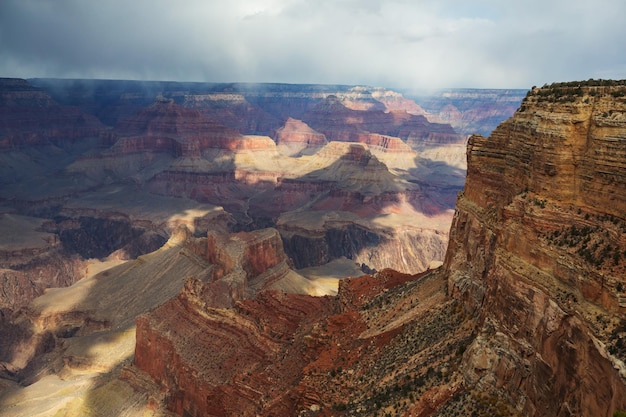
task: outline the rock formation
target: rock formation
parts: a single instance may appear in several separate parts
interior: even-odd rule
[[[277,130],[275,137],[276,143],[280,152],[289,156],[297,156],[303,153],[313,153],[327,144],[326,137],[322,134],[312,129],[305,123],[299,120],[290,118],[286,121],[284,126]]]
[[[421,416],[487,415],[510,416],[609,416],[626,406],[622,305],[625,243],[621,237],[625,222],[624,122],[626,87],[554,85],[531,91],[519,111],[488,138],[473,136],[468,144],[468,176],[465,190],[459,197],[444,268],[417,278],[384,271],[373,276],[342,280],[336,299],[315,299],[263,291],[228,308],[211,308],[206,298],[187,288],[174,301],[139,320],[136,365],[153,376],[167,393],[166,406],[179,415],[373,415],[379,412]],[[377,387],[367,382],[374,371]]]
[[[572,83],[548,86],[531,90],[514,117],[498,127],[487,140],[479,135],[470,138],[468,149],[468,174],[465,189],[458,201],[444,267],[449,277],[449,292],[482,322],[479,335],[464,355],[464,374],[467,382],[489,392],[505,394],[525,416],[611,416],[614,410],[626,408],[626,387],[622,347],[623,318],[622,296],[625,262],[626,201],[624,195],[626,184],[626,130],[624,86],[606,87]]]
[[[418,142],[424,140],[435,140],[442,143],[456,143],[464,141],[449,125],[430,124],[424,116],[411,114],[403,110],[398,110],[387,112],[380,110],[361,111],[352,109],[345,106],[339,97],[331,95],[304,115],[302,120],[315,129],[325,135],[328,140],[355,142],[366,142],[369,133],[376,133],[387,136],[398,137],[406,141],[412,140]]]
[[[65,251],[58,235],[41,231],[44,220],[32,217],[5,213],[0,215],[0,229],[3,233],[0,237],[0,300],[0,314],[10,316],[11,311],[17,310],[42,293],[46,288],[68,286],[80,279],[85,263],[80,257],[70,255]]]
[[[121,147],[120,153],[164,150],[181,157],[199,156],[204,149],[211,148],[234,150],[242,137],[238,132],[208,120],[199,111],[183,107],[176,104],[171,100],[159,98],[152,105],[139,111],[136,115],[120,122],[116,127],[117,133],[127,139],[122,144],[116,143],[113,148]]]
[[[444,324],[438,311],[443,301],[442,280],[434,275],[422,278],[385,271],[375,276],[341,281],[338,298],[318,298],[269,291],[260,293],[253,299],[243,300],[230,309],[212,308],[187,287],[175,300],[138,319],[135,365],[152,376],[166,393],[166,406],[179,415],[244,415],[332,415],[347,410],[357,414],[370,415],[380,410],[391,410],[397,402],[433,387],[435,372],[426,370],[428,359],[445,336],[453,353],[469,335],[467,323],[448,320]],[[433,389],[447,399],[459,391],[458,381],[449,380],[443,389]],[[458,363],[460,357],[453,354],[446,361],[430,361],[429,366],[443,367]],[[413,319],[418,312],[432,311],[435,317],[420,324]],[[402,299],[402,307],[388,311],[383,306],[390,300]],[[382,376],[397,373],[393,381],[401,381],[401,386],[383,382]],[[424,350],[412,351],[412,343],[431,345]],[[450,315],[450,303],[445,309],[451,319],[459,319],[456,313]],[[410,309],[410,303],[418,303],[419,309]],[[396,361],[404,362],[407,366],[398,366]]]

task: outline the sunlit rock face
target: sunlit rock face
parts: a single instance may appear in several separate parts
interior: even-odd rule
[[[322,147],[327,144],[326,137],[322,134],[312,129],[305,123],[297,119],[289,118],[282,127],[277,130],[275,136],[275,140],[278,146],[279,151],[284,154],[290,156],[296,156],[305,153],[313,153]]]
[[[480,136],[470,138],[468,146],[468,172],[465,189],[458,201],[444,267],[449,277],[449,291],[456,298],[463,301],[465,308],[483,322],[479,335],[464,356],[464,370],[467,381],[484,389],[505,394],[527,416],[611,415],[615,409],[626,409],[626,391],[622,344],[623,330],[623,289],[626,266],[624,231],[626,227],[626,120],[621,116],[626,111],[625,86],[601,87],[570,84],[549,86],[531,91],[513,118],[500,125],[488,139]]]

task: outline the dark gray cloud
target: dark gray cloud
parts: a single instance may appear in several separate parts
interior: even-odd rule
[[[31,77],[67,77],[218,81],[367,84],[394,87],[528,87],[554,81],[594,78],[626,78],[626,26],[621,21],[626,14],[626,3],[622,0],[529,0],[522,2],[495,0],[230,0],[110,0],[98,2],[79,0],[0,0],[0,76]]]

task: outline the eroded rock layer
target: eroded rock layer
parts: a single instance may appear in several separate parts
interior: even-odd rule
[[[198,295],[186,287],[180,295],[160,308],[138,319],[135,365],[153,377],[165,392],[166,406],[178,415],[201,416],[291,416],[295,415],[328,416],[348,411],[356,415],[369,415],[394,410],[405,415],[431,415],[465,390],[453,368],[457,367],[461,358],[458,352],[471,336],[471,324],[444,294],[441,274],[429,273],[424,276],[410,276],[387,270],[375,275],[341,281],[338,297],[313,297],[270,291],[261,292],[253,299],[244,300],[229,309],[214,308],[199,300]]]
[[[25,80],[17,79],[0,78],[0,151],[5,152],[13,148],[20,148],[28,146],[56,145],[61,146],[89,138],[98,138],[105,128],[95,117],[84,113],[78,108],[60,105],[45,92],[34,87]]]
[[[626,266],[626,198],[626,106],[624,86],[604,87],[571,83],[531,90],[514,117],[498,127],[488,139],[478,136],[470,138],[468,148],[468,173],[465,190],[458,200],[444,268],[449,277],[450,293],[483,322],[480,334],[465,354],[464,371],[468,383],[507,397],[527,416],[611,416],[614,410],[626,408],[626,388],[622,346],[624,305],[622,300]]]

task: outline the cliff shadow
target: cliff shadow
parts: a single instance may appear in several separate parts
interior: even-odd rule
[[[458,164],[451,164],[443,160],[438,160],[432,159],[422,156],[415,157],[415,167],[408,170],[409,176],[405,177],[409,181],[418,184],[421,188],[423,197],[421,201],[413,202],[415,209],[428,215],[435,215],[440,214],[449,210],[454,210],[458,193],[463,190],[465,182],[466,173],[466,169]]]
[[[445,248],[442,236],[446,235],[450,225],[457,193],[462,188],[447,184],[430,184],[407,173],[403,176],[392,172],[360,143],[349,143],[346,151],[330,164],[284,183],[265,195],[259,204],[282,199],[294,202],[300,198],[304,203],[291,208],[283,207],[276,220],[276,226],[281,233],[285,250],[297,269],[318,266],[342,257],[354,260],[367,272],[380,268],[386,262],[380,253],[389,250],[400,251],[403,245],[424,245],[420,248],[411,246],[417,253],[421,263],[402,266],[419,269],[428,267],[429,254],[422,253],[425,246]],[[459,172],[456,168],[441,163],[441,171],[456,178]],[[394,267],[390,263],[384,267]],[[439,236],[433,237],[430,232]]]

